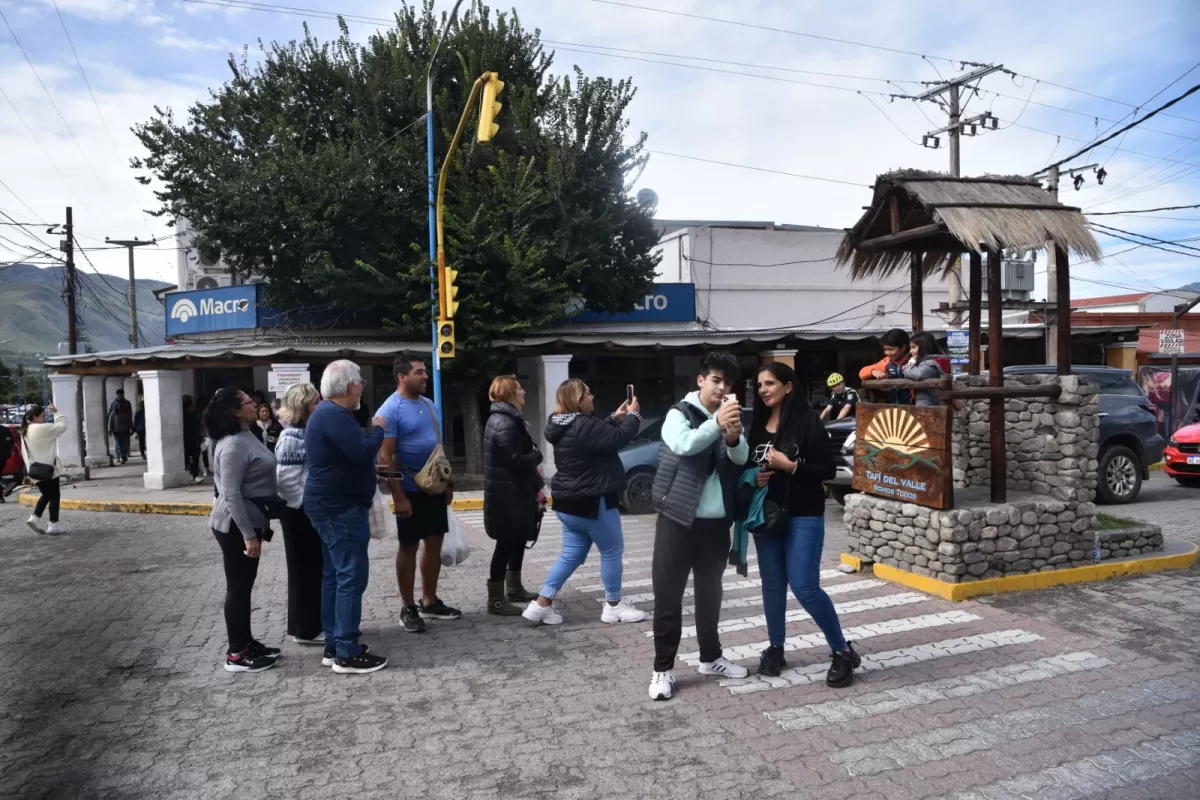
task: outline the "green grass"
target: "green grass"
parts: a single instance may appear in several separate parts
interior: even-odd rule
[[[1098,523],[1097,528],[1102,531],[1136,528],[1142,526],[1139,522],[1102,513],[1097,514]]]

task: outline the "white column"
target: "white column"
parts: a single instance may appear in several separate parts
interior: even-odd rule
[[[101,376],[84,376],[82,380],[83,386],[83,410],[86,462],[87,466],[111,466],[111,461],[108,454],[106,425],[107,407],[104,396],[105,378]]]
[[[182,377],[178,371],[153,370],[138,373],[143,383],[146,411],[147,449],[147,469],[144,475],[144,484],[147,489],[164,489],[184,485],[191,478],[185,470],[182,422]]]
[[[569,378],[569,365],[572,355],[539,355],[537,372],[540,391],[539,407],[548,417],[554,406],[557,389],[561,383]],[[548,480],[556,471],[552,446],[548,442],[542,441],[541,446],[544,457],[542,468],[544,477]],[[541,425],[546,424],[543,418]]]
[[[67,470],[81,470],[83,466],[81,445],[79,433],[80,410],[77,395],[79,376],[66,374],[49,375],[53,403],[60,413],[66,416],[68,424],[66,432],[58,440],[58,456]]]

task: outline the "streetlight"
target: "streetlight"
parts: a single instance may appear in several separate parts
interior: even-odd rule
[[[463,0],[457,0],[446,20],[435,46],[427,72],[426,99],[427,158],[428,210],[431,290],[431,342],[432,376],[438,427],[444,426],[444,416],[440,358],[438,352],[438,316],[436,309],[438,305],[437,244],[436,228],[433,99],[433,75],[442,44]]]

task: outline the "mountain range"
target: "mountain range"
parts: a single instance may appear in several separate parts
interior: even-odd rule
[[[23,263],[0,269],[0,356],[7,361],[22,361],[27,359],[13,357],[57,353],[59,343],[67,341],[68,319],[66,301],[62,295],[65,285],[65,267],[41,268]],[[79,350],[109,351],[129,348],[128,279],[77,269],[77,302],[80,314]],[[143,346],[164,343],[164,308],[152,293],[171,284],[153,280],[136,280],[139,331]]]

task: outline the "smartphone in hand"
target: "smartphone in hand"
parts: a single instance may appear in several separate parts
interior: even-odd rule
[[[626,403],[632,403],[634,399],[635,395],[635,390],[634,385],[628,384],[626,387]]]

